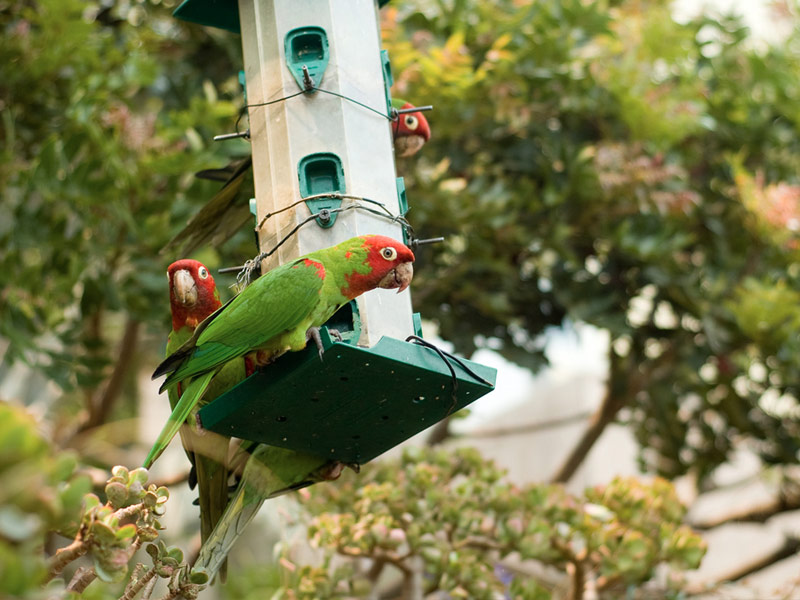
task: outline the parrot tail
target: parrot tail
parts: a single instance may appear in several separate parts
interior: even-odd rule
[[[201,572],[206,573],[210,581],[224,568],[228,554],[249,523],[257,513],[266,498],[258,494],[253,494],[246,484],[242,482],[229,502],[222,517],[217,523],[211,535],[204,541],[197,559],[192,568],[192,572]]]
[[[237,489],[211,534],[204,542],[192,570],[205,573],[210,581],[222,568],[231,549],[260,508],[264,501],[311,485],[316,482],[336,478],[340,470],[331,478],[329,466],[332,462],[313,456],[263,444],[253,447],[252,443],[244,442],[253,451],[247,460]],[[240,448],[238,455],[239,461],[248,451]]]
[[[149,469],[157,458],[161,455],[187,418],[191,411],[198,403],[218,369],[214,369],[193,379],[184,391],[144,462],[143,466]]]

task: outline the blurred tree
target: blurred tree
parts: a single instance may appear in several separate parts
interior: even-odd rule
[[[480,346],[494,347],[511,360],[536,370],[544,363],[542,332],[567,321],[584,321],[610,331],[610,372],[605,400],[583,438],[553,479],[567,481],[607,424],[620,416],[634,425],[648,466],[670,476],[693,470],[702,478],[724,460],[736,440],[747,439],[769,462],[794,463],[799,449],[798,341],[798,211],[800,31],[778,46],[755,45],[737,18],[700,19],[681,25],[671,19],[668,2],[555,0],[483,2],[462,0],[450,3],[404,2],[384,9],[384,40],[392,58],[398,94],[436,106],[431,118],[436,134],[422,153],[406,166],[412,221],[425,235],[447,235],[446,246],[422,250],[414,297],[417,309],[438,322],[441,334],[468,355]]]
[[[666,1],[515,0],[430,2],[407,0],[383,8],[385,43],[392,55],[398,96],[435,105],[434,136],[423,153],[403,163],[413,208],[409,216],[422,235],[447,235],[447,244],[421,250],[414,298],[423,314],[438,321],[441,333],[467,354],[484,345],[531,369],[543,366],[542,332],[571,320],[585,321],[611,332],[609,388],[602,408],[582,441],[555,479],[567,480],[607,423],[620,416],[635,426],[647,464],[665,474],[709,474],[739,440],[747,440],[771,463],[795,462],[800,445],[798,396],[800,337],[798,213],[800,158],[800,32],[780,46],[754,46],[736,18],[673,23]],[[74,435],[133,412],[135,403],[119,403],[121,395],[137,396],[132,375],[143,324],[157,328],[159,341],[169,328],[163,270],[175,257],[159,257],[158,250],[214,191],[215,184],[194,180],[191,173],[247,151],[243,141],[210,146],[212,134],[231,130],[240,92],[236,78],[240,41],[234,36],[182,24],[169,16],[175,0],[33,0],[0,4],[0,335],[6,343],[4,363],[22,360],[60,386],[46,416],[60,445],[80,446]],[[363,503],[343,508],[334,495],[318,504],[317,542],[331,551],[351,541],[359,552],[383,551],[411,539],[390,509],[405,503],[383,485],[395,475],[381,466],[365,489],[340,488]],[[448,459],[439,454],[406,458],[401,465],[407,481],[438,472],[433,492],[456,493],[455,505],[470,513],[459,487],[508,492],[494,470],[472,457]],[[5,555],[35,547],[28,539],[60,524],[14,498],[19,505],[1,519]],[[646,536],[627,563],[615,562],[605,573],[601,554],[589,568],[627,583],[648,578],[656,543]],[[583,526],[574,503],[555,488],[531,488],[533,524],[552,524],[536,507],[554,509],[574,532]],[[638,483],[618,482],[579,501],[608,508],[627,530],[640,530],[620,498],[639,495]],[[206,249],[202,259],[212,267],[254,253],[245,232],[226,249]],[[61,488],[55,480],[72,481],[72,470],[46,452],[41,459],[42,489]],[[441,587],[457,590],[470,582],[433,556],[428,565]],[[44,562],[35,560],[16,569],[35,583],[44,579]],[[496,589],[482,554],[463,563]],[[324,572],[306,570],[300,591],[331,583]],[[389,537],[355,527],[373,516],[389,529]],[[444,515],[469,535],[473,522],[459,523],[460,509]],[[514,492],[509,510],[521,510],[526,500]],[[510,533],[508,549],[528,552]],[[670,495],[659,483],[642,494]],[[159,560],[179,561],[165,545]],[[109,457],[85,454],[84,459],[106,464]],[[19,510],[35,515],[15,523]]]
[[[658,564],[676,569],[696,568],[705,551],[704,542],[680,522],[685,512],[669,482],[658,478],[649,484],[621,479],[587,491],[581,498],[566,494],[561,486],[536,485],[519,488],[506,482],[503,471],[471,449],[448,451],[414,448],[406,450],[400,459],[388,460],[367,468],[358,476],[345,475],[336,485],[312,487],[307,507],[316,515],[308,526],[313,545],[323,550],[319,566],[293,565],[291,550],[283,553],[283,582],[269,578],[246,576],[229,593],[236,600],[271,595],[288,599],[401,597],[411,599],[434,598],[442,591],[448,598],[493,599],[583,598],[585,589],[594,588],[601,598],[640,597],[637,593],[666,596],[674,586],[642,588],[653,576]],[[401,583],[390,593],[392,573]]]
[[[136,398],[134,381],[129,375],[142,322],[169,330],[163,272],[173,257],[158,257],[158,251],[215,185],[195,181],[191,173],[212,163],[224,163],[231,144],[210,147],[212,135],[226,130],[236,113],[235,105],[219,96],[238,97],[239,89],[230,57],[238,42],[181,24],[170,16],[168,2],[86,2],[75,0],[39,0],[0,5],[0,63],[0,153],[0,247],[0,272],[4,281],[0,295],[0,335],[10,343],[4,357],[5,362],[21,359],[42,372],[66,393],[50,408],[62,441],[106,422],[124,389],[129,390],[129,407],[115,414],[132,416]],[[206,257],[211,264],[219,264],[219,253]]]

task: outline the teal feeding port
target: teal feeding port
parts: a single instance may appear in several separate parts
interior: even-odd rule
[[[326,326],[320,330],[324,349],[322,361],[313,342],[304,351],[287,354],[242,382],[203,408],[199,413],[203,427],[221,434],[286,448],[348,463],[363,464],[471,403],[492,390],[496,379],[496,369],[461,359],[464,365],[489,383],[479,381],[453,361],[449,366],[434,349],[384,336],[370,349],[332,340]],[[454,395],[451,366],[456,376],[457,387]]]
[[[306,156],[299,162],[298,169],[299,184],[301,197],[305,198],[316,195],[330,193],[344,194],[346,190],[343,167],[340,158],[334,153],[317,153]],[[313,215],[324,209],[335,209],[341,207],[341,200],[336,198],[324,198],[307,199],[306,204]],[[316,221],[322,228],[330,228],[335,222],[337,213],[331,213],[326,220],[318,216]]]
[[[387,110],[387,114],[391,114],[392,107],[391,102],[391,96],[390,89],[393,84],[393,78],[389,56],[387,50],[382,49],[380,54],[381,58],[384,83],[384,90]]]
[[[319,86],[328,65],[329,57],[328,39],[325,30],[316,26],[308,26],[291,30],[285,36],[285,58],[289,69],[300,88],[306,90],[314,86]]]

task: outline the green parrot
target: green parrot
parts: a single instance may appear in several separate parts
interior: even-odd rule
[[[249,523],[254,518],[264,501],[319,482],[337,480],[346,464],[295,451],[262,444],[250,448],[254,451],[248,457],[237,489],[212,533],[205,541],[191,570],[204,572],[210,580],[218,573],[225,563],[228,554]]]
[[[430,127],[427,120],[421,111],[399,114],[397,119],[392,124],[393,139],[396,153],[402,157],[408,157],[416,154],[431,137]],[[392,99],[391,105],[395,109],[404,109],[415,108],[411,103],[398,99]]]
[[[221,169],[209,169],[196,173],[197,178],[208,179],[225,182],[221,189],[194,216],[181,231],[162,248],[161,254],[179,252],[187,255],[207,242],[216,247],[228,241],[253,218],[250,212],[249,200],[254,194],[252,158],[248,156]]]
[[[228,459],[230,438],[197,427],[195,414],[197,410],[241,381],[246,375],[245,359],[236,359],[228,362],[221,368],[196,406],[188,415],[188,426],[179,427],[182,443],[193,466],[190,488],[197,481],[202,540],[206,540],[222,515],[228,500]],[[192,337],[198,324],[221,306],[218,291],[213,278],[206,267],[198,261],[186,259],[171,263],[167,272],[169,283],[172,327],[167,344],[167,356],[171,355]],[[168,388],[168,397],[172,410],[177,406],[183,386],[179,384]]]
[[[256,351],[256,363],[261,366],[268,364],[287,351],[300,351],[311,338],[321,347],[318,330],[341,306],[365,292],[377,288],[405,290],[413,277],[414,253],[402,243],[384,236],[365,235],[349,239],[337,245],[307,254],[266,273],[198,325],[190,338],[158,366],[152,377],[168,375],[160,390],[188,381],[179,400],[144,463],[147,469],[158,458],[183,423],[196,407],[214,377],[228,361]]]
[[[188,254],[207,243],[216,247],[224,243],[240,230],[253,218],[250,212],[249,201],[254,195],[252,158],[247,156],[218,169],[206,169],[195,174],[199,178],[225,182],[222,188],[195,215],[180,232],[161,249],[162,254],[173,253]],[[396,155],[404,157],[408,157],[418,152],[431,136],[429,124],[422,112],[400,114],[391,126]],[[392,106],[396,109],[413,108],[413,105],[403,100],[393,99]]]

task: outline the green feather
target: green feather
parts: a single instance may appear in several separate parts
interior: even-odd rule
[[[144,462],[143,467],[150,468],[155,460],[161,455],[199,401],[217,371],[215,369],[205,373],[191,381],[184,391]]]
[[[236,541],[256,514],[265,500],[302,488],[325,479],[323,474],[329,461],[318,457],[262,444],[258,445],[247,461],[241,480],[236,492],[211,535],[205,542],[193,567],[193,571],[206,573],[210,579],[216,575]]]

